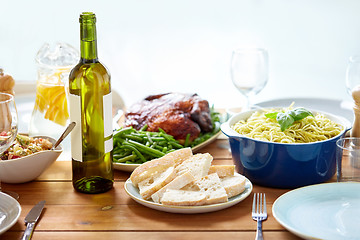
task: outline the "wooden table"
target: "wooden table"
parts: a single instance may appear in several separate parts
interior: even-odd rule
[[[42,216],[35,229],[32,239],[49,239],[53,240],[62,239],[66,240],[73,239],[144,239],[148,240],[157,239],[171,240],[184,239],[205,239],[209,240],[230,239],[255,239],[256,222],[252,220],[251,213],[253,194],[243,201],[232,207],[217,212],[189,215],[168,213],[154,210],[138,204],[127,195],[123,186],[130,173],[115,170],[115,183],[113,189],[105,193],[93,195],[78,193],[73,189],[71,179],[71,161],[57,161],[35,181],[22,184],[3,184],[3,189],[11,190],[19,193],[22,212],[20,217],[15,225],[0,237],[5,240],[20,239],[25,229],[24,219],[26,215],[35,204],[42,200],[46,200],[46,205]],[[265,240],[300,239],[282,227],[274,218],[271,211],[273,203],[277,198],[289,190],[268,188],[254,185],[253,192],[266,192],[268,215],[268,219],[263,223],[264,235]],[[201,152],[209,152],[214,158],[213,164],[232,164],[231,154],[228,150],[228,141],[224,139],[219,139],[199,151]]]

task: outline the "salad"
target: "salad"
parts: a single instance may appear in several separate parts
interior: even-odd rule
[[[34,153],[42,151],[51,149],[52,148],[52,144],[48,139],[42,138],[34,138],[24,135],[18,134],[12,145],[3,153],[1,154],[0,155],[1,160],[7,160],[14,159],[30,155]]]

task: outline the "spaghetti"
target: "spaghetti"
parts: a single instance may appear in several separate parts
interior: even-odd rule
[[[266,117],[265,114],[276,110],[274,109],[267,110],[254,112],[246,121],[242,120],[234,124],[232,127],[235,131],[247,137],[259,140],[272,142],[285,143],[307,143],[325,140],[337,136],[343,130],[343,126],[332,121],[322,114],[318,113],[313,116],[309,116],[301,120],[295,122],[290,127],[283,131],[281,131],[279,123],[274,119]],[[291,105],[289,109],[282,109],[285,111],[291,109]]]

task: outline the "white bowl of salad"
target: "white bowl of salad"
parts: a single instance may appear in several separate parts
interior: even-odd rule
[[[0,173],[1,181],[7,183],[22,183],[32,181],[41,175],[59,156],[63,151],[61,144],[54,149],[52,147],[56,140],[50,137],[44,136],[29,137],[25,135],[18,134],[15,141],[9,149],[0,155]]]

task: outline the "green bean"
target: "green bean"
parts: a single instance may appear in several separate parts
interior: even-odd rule
[[[186,147],[188,147],[189,144],[190,134],[189,132],[186,136],[185,142],[184,145]]]
[[[151,137],[152,141],[164,141],[167,140],[163,137]]]
[[[122,148],[127,148],[133,150],[135,153],[143,163],[144,162],[146,161],[145,157],[141,154],[139,150],[134,147],[130,145],[124,145],[126,144],[122,145]]]
[[[164,148],[158,145],[156,145],[151,147],[153,147],[153,148],[158,150],[160,151],[164,150],[162,149]]]
[[[113,154],[113,158],[115,159],[119,159],[129,155],[130,154],[132,153],[130,152],[131,153],[126,153],[124,152],[120,154]]]
[[[132,161],[136,159],[137,157],[137,155],[135,154],[131,154],[133,155],[129,155],[125,157],[118,159],[115,160],[115,162],[124,163],[122,162]]]
[[[146,124],[139,130],[142,131],[146,131],[148,127],[148,125]]]
[[[152,144],[153,144],[153,140],[152,140],[150,135],[148,131],[146,134],[146,135],[149,143]]]
[[[115,138],[119,135],[132,132],[134,129],[131,127],[125,127],[127,128],[123,128],[116,131],[113,136]]]
[[[139,142],[143,141],[143,138],[135,135],[133,134],[124,134],[123,137],[134,140],[135,141],[141,141]]]
[[[182,148],[185,147],[180,144],[174,141],[169,141],[170,144],[174,147],[178,149]]]
[[[141,150],[145,153],[146,153],[155,157],[161,157],[165,155],[164,153],[159,151],[155,149],[153,149],[142,144],[132,140],[129,140],[128,142],[136,146],[140,150]]]

